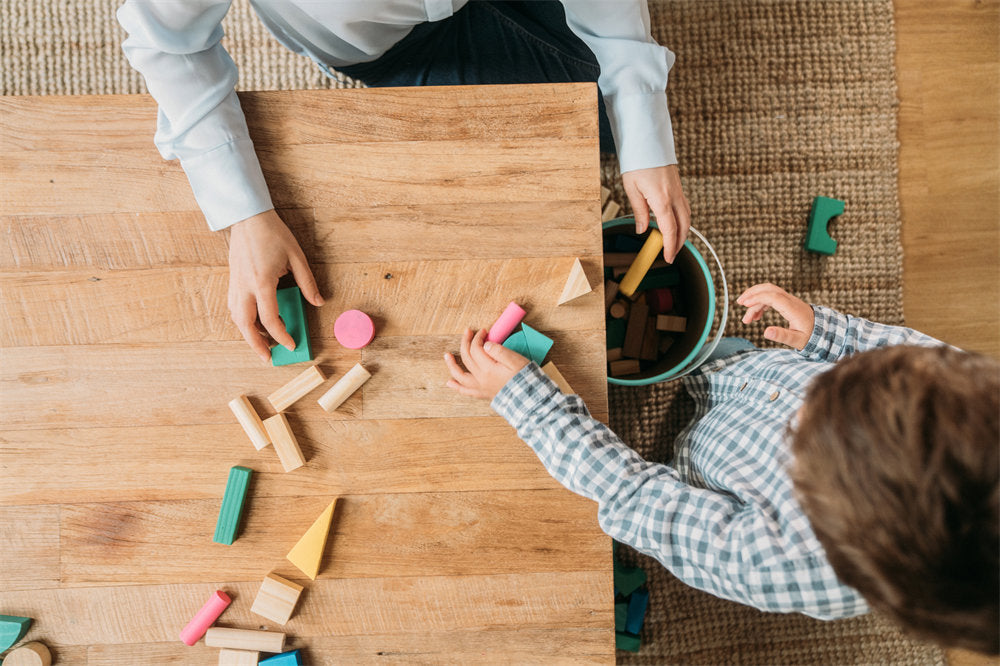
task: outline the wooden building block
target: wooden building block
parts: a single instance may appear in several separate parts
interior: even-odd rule
[[[605,309],[607,310],[614,301],[618,293],[618,283],[612,280],[607,280],[605,283]]]
[[[279,653],[284,649],[285,633],[281,632],[264,631],[217,627],[210,627],[205,634],[205,644],[210,647],[215,647],[256,652]]]
[[[618,377],[638,373],[640,370],[640,364],[638,360],[630,359],[621,359],[623,360],[612,361],[609,365],[609,369],[611,376]]]
[[[222,648],[219,653],[218,666],[257,666],[259,659],[259,651],[254,651],[240,650],[228,648]]]
[[[542,371],[559,387],[562,392],[568,395],[576,393],[575,392],[552,361],[541,367]]]
[[[624,342],[626,331],[626,324],[625,320],[617,319],[610,319],[606,321],[606,348],[610,349],[615,348],[621,348]]]
[[[834,255],[838,243],[828,234],[828,224],[830,219],[843,213],[845,209],[845,201],[819,196],[814,199],[809,216],[807,236],[804,247],[809,251],[829,255]]]
[[[626,303],[622,301],[616,301],[610,308],[608,312],[611,317],[617,319],[624,319],[628,313],[628,308]]]
[[[625,338],[622,348],[622,352],[624,356],[632,358],[639,358],[642,346],[642,342],[647,323],[648,313],[649,307],[641,302],[637,302],[632,305],[628,320]]]
[[[19,641],[27,632],[32,622],[32,618],[18,616],[6,615],[0,615],[0,652],[5,651]]]
[[[623,357],[622,350],[619,346],[619,348],[608,349],[606,353],[608,362],[619,360]]]
[[[646,323],[639,355],[640,360],[646,360],[653,361],[657,360],[659,353],[659,333],[656,327],[657,321],[655,317],[648,317]]]
[[[299,649],[280,654],[263,660],[258,663],[262,666],[302,666],[304,662],[303,663]]]
[[[334,324],[334,334],[339,343],[346,348],[353,349],[359,349],[368,345],[374,337],[374,323],[366,313],[355,309],[346,311],[337,317]]]
[[[337,499],[335,498],[289,552],[286,558],[314,581],[317,577],[321,564]]]
[[[276,411],[282,412],[297,401],[324,382],[326,378],[318,366],[314,365],[305,370],[289,382],[268,396],[268,400]]]
[[[674,287],[680,284],[681,279],[680,272],[675,268],[671,266],[665,267],[653,268],[643,277],[635,291],[642,292],[658,288]]]
[[[626,623],[624,629],[629,633],[638,635],[640,633],[644,620],[649,598],[649,592],[645,589],[641,589],[633,592],[629,599],[627,611]]]
[[[523,330],[514,332],[508,336],[506,340],[503,342],[503,346],[527,358],[531,359],[526,337]]]
[[[212,625],[231,602],[231,598],[223,591],[216,590],[183,629],[180,634],[181,639],[187,646],[193,646],[205,633],[208,628]]]
[[[650,305],[651,311],[656,314],[665,314],[671,311],[674,305],[673,290],[664,287],[652,289],[646,292],[647,300],[647,304]]]
[[[619,204],[614,201],[608,201],[605,205],[602,212],[602,223],[613,219],[617,216],[620,208]]]
[[[45,644],[36,641],[27,643],[18,647],[7,654],[3,660],[3,666],[50,666],[52,662],[51,653]]]
[[[670,349],[674,342],[674,338],[671,336],[660,336],[659,343],[659,351],[661,355]]]
[[[246,496],[252,473],[251,469],[240,466],[233,466],[230,471],[216,526],[213,542],[227,545],[231,545],[235,539],[243,511]]]
[[[270,441],[259,416],[245,395],[241,395],[229,402],[229,406],[240,424],[257,450],[260,450],[270,444]]]
[[[524,309],[514,302],[510,302],[496,322],[491,327],[488,332],[487,339],[488,341],[501,344],[509,337],[521,322],[526,314]]]
[[[557,304],[561,305],[593,291],[593,289],[585,273],[579,258],[575,258],[574,262]]]
[[[281,345],[277,345],[271,349],[272,365],[279,366],[312,360],[308,330],[308,321],[306,317],[303,298],[299,287],[291,287],[277,290],[277,298],[280,317],[296,345],[294,350],[290,350]]]
[[[297,584],[273,573],[269,573],[263,581],[251,608],[252,612],[283,626],[290,618],[304,586]]]
[[[318,402],[325,411],[332,412],[342,404],[372,376],[361,364],[357,363],[339,380],[326,392],[319,398]]]
[[[611,190],[601,185],[601,206],[603,207],[612,194]]]
[[[522,324],[522,328],[529,353],[529,358],[540,366],[544,361],[545,357],[553,345],[554,341],[538,331],[526,324]]]
[[[686,329],[686,317],[671,315],[658,315],[656,319],[656,326],[657,330],[671,332],[684,332]]]
[[[627,297],[632,297],[643,278],[662,251],[663,247],[663,240],[662,235],[658,229],[652,228],[642,247],[619,285],[620,292]]]
[[[263,421],[266,430],[285,472],[289,472],[304,465],[305,460],[298,443],[285,414],[279,413]]]
[[[621,233],[614,235],[612,245],[613,249],[617,252],[624,253],[629,253],[634,256],[642,247],[643,242],[639,237],[629,234]]]

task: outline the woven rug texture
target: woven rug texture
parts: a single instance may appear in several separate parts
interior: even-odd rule
[[[902,324],[900,218],[897,190],[895,43],[892,0],[650,0],[653,36],[677,54],[668,92],[684,188],[692,208],[694,226],[707,236],[720,256],[730,288],[729,334],[739,334],[762,346],[765,325],[781,323],[774,316],[750,327],[741,326],[734,297],[756,282],[772,281],[806,300],[891,324]],[[650,558],[622,548],[622,560],[646,569],[651,597],[639,654],[618,652],[618,662],[642,664],[945,664],[943,651],[906,637],[877,615],[825,623],[799,615],[767,614],[686,587]],[[120,44],[124,36],[113,15],[120,0],[5,0],[0,5],[1,92],[5,95],[143,93],[146,87],[122,56]],[[362,87],[348,77],[326,78],[311,62],[282,48],[256,19],[245,0],[236,0],[225,22],[227,47],[240,69],[240,90],[269,90]],[[674,436],[692,415],[692,405],[677,382],[638,388],[610,387],[611,426],[648,460],[670,461]],[[845,200],[847,211],[829,226],[839,248],[831,258],[802,250],[811,201],[817,194]],[[614,156],[602,158],[602,182],[628,213]]]

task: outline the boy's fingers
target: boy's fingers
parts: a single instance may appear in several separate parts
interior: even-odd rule
[[[742,323],[747,324],[751,323],[760,319],[763,314],[768,308],[769,306],[765,304],[758,304],[748,308],[742,319]]]
[[[765,329],[764,335],[765,339],[771,340],[799,350],[803,349],[808,341],[809,335],[802,332],[774,326]]]
[[[488,333],[485,329],[480,329],[472,338],[470,346],[470,352],[474,360],[480,368],[485,368],[490,366],[495,361],[485,351],[483,346]]]
[[[444,358],[447,367],[454,380],[465,384],[471,376],[460,367],[454,357],[451,353],[445,353]]]
[[[771,283],[760,283],[749,288],[745,291],[737,298],[736,302],[742,305],[748,305],[745,301],[745,299],[753,297],[765,292],[775,292],[775,291],[784,293],[784,290]]]
[[[453,389],[460,393],[460,394],[475,398],[483,397],[479,390],[466,387],[453,380],[449,380],[447,383],[448,387]]]
[[[527,360],[524,356],[499,344],[488,342],[484,344],[484,351],[494,360],[505,367],[512,370],[518,370],[526,364]]]
[[[463,334],[460,345],[460,356],[467,370],[471,373],[476,373],[478,370],[478,365],[473,361],[470,347],[473,336],[471,329],[467,328]]]

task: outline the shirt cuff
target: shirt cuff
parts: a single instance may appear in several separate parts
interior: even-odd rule
[[[811,304],[814,316],[814,326],[809,339],[804,347],[799,353],[805,357],[817,360],[827,360],[836,357],[840,351],[834,349],[838,344],[838,337],[835,332],[844,330],[845,326],[841,321],[844,317],[841,313],[826,307]],[[842,335],[839,344],[842,346]]]
[[[237,139],[195,157],[183,159],[181,163],[190,183],[197,202],[212,230],[220,230],[274,207],[257,157],[250,139]]]
[[[672,126],[665,91],[652,93],[618,94],[604,100],[618,155],[621,172],[665,166],[677,163]]]
[[[553,398],[562,393],[558,387],[539,367],[536,363],[531,362],[519,371],[497,394],[491,402],[491,407],[512,426],[519,429],[529,417],[537,419],[541,412],[552,407],[555,403]]]

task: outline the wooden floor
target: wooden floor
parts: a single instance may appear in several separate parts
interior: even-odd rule
[[[900,191],[903,225],[904,267],[904,311],[907,324],[965,349],[978,351],[1000,358],[1000,52],[1000,0],[896,0],[898,86],[899,90]],[[1000,660],[958,650],[947,653],[951,666],[996,666]]]

